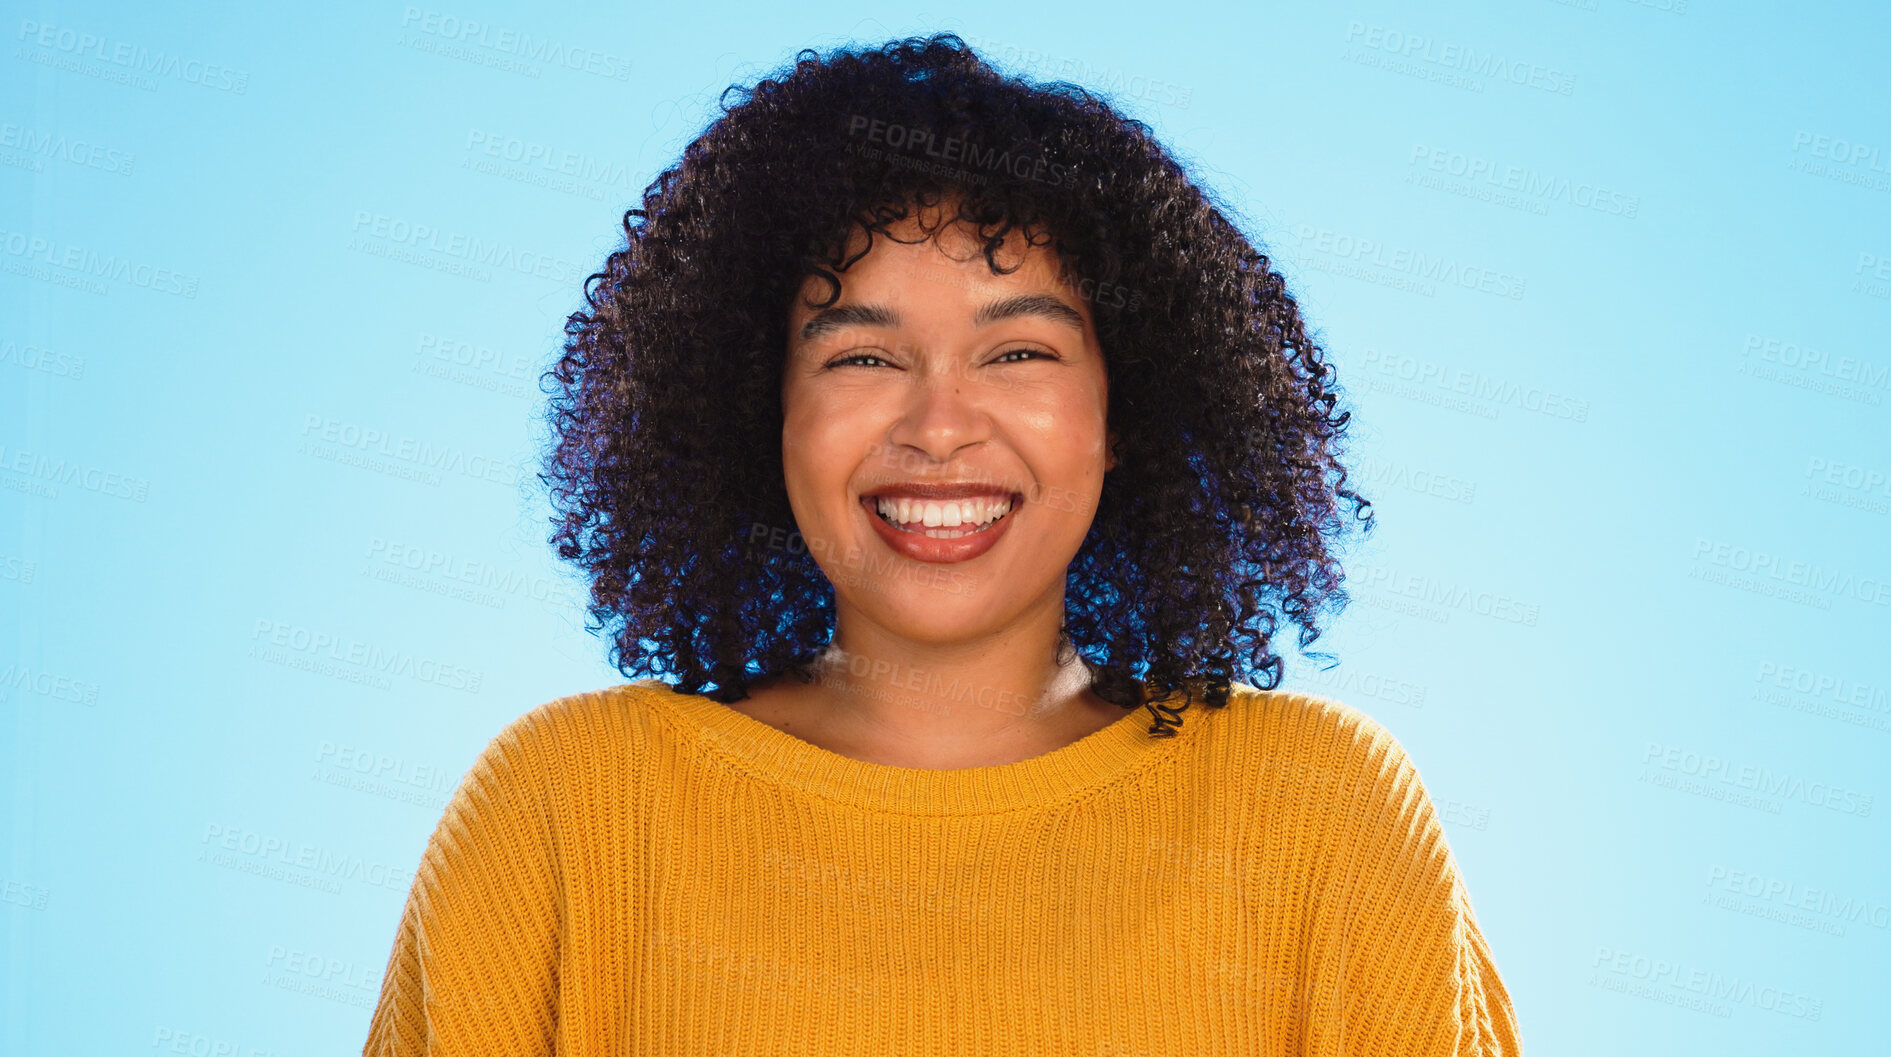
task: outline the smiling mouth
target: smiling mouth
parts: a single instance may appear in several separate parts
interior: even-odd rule
[[[999,499],[984,496],[963,500],[926,500],[876,496],[862,497],[871,512],[899,531],[939,539],[952,539],[988,532],[1011,513],[1020,498],[1016,494]]]

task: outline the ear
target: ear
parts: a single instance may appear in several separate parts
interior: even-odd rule
[[[1105,471],[1107,472],[1114,469],[1118,463],[1117,450],[1119,443],[1118,435],[1113,429],[1108,431],[1106,446],[1106,460]]]

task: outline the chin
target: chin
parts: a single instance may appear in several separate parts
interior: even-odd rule
[[[988,613],[990,598],[981,598],[978,580],[960,568],[919,565],[915,568],[885,571],[870,575],[856,574],[835,583],[837,595],[843,595],[852,606],[889,628],[910,629],[916,638],[958,637],[952,632],[994,617]]]

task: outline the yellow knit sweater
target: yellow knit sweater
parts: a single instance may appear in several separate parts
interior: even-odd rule
[[[1364,713],[1325,698],[1237,685],[1227,708],[1188,707],[1177,738],[1150,738],[1146,708],[1062,748],[1018,763],[956,770],[910,769],[855,760],[812,745],[714,701],[649,679],[552,701],[510,723],[473,763],[426,847],[400,919],[364,1055],[759,1057],[766,1055],[973,1055],[1417,1057],[1519,1054],[1516,1018],[1429,795],[1400,743]]]

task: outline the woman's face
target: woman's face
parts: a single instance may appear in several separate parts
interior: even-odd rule
[[[788,348],[782,376],[782,457],[787,492],[803,542],[833,584],[839,606],[901,637],[938,644],[988,635],[1053,606],[1061,622],[1066,571],[1090,528],[1110,456],[1106,373],[1088,302],[1059,280],[1055,256],[1014,233],[998,255],[1000,265],[1024,264],[1009,275],[993,275],[969,229],[954,225],[930,240],[902,242],[876,237],[871,250],[841,275],[841,297],[830,307],[814,311],[804,302],[824,298],[830,287],[810,278],[790,306]],[[890,230],[903,241],[919,238],[911,220]],[[850,255],[866,243],[857,230]]]

